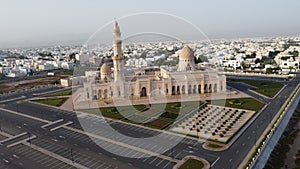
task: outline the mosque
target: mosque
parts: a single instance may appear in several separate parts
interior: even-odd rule
[[[114,98],[123,98],[136,99],[147,98],[151,96],[160,95],[168,96],[177,95],[185,96],[192,95],[199,95],[207,93],[222,93],[226,91],[226,78],[224,75],[220,75],[217,71],[206,71],[198,69],[194,61],[194,53],[188,45],[186,45],[179,51],[179,61],[178,66],[174,67],[162,66],[159,68],[150,68],[128,69],[124,66],[124,58],[122,48],[121,32],[117,21],[114,21],[113,30],[113,54],[112,58],[113,62],[113,67],[106,63],[102,64],[100,71],[93,78],[88,78],[84,85],[84,94],[87,100],[96,100]]]

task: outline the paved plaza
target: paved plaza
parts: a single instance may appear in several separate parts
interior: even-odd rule
[[[211,105],[207,105],[195,113],[185,119],[183,119],[181,123],[179,123],[170,130],[174,132],[189,135],[197,136],[201,138],[206,139],[212,140],[225,143],[252,117],[255,113],[255,111],[231,108],[219,106]]]

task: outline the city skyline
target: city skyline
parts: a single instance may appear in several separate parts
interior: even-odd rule
[[[263,2],[257,1],[245,2],[247,1],[229,1],[223,2],[219,0],[211,2],[185,2],[181,1],[163,2],[154,1],[146,2],[131,1],[131,3],[119,1],[107,2],[91,1],[87,2],[81,1],[65,1],[61,2],[57,1],[45,1],[41,2],[34,0],[24,2],[20,1],[11,2],[7,1],[1,5],[0,17],[4,24],[0,28],[0,34],[1,38],[0,42],[1,48],[13,47],[58,45],[73,44],[82,44],[97,30],[102,26],[112,21],[114,17],[119,18],[134,14],[146,12],[151,12],[168,14],[180,17],[190,22],[199,28],[211,39],[217,39],[224,38],[228,39],[237,38],[260,37],[289,36],[295,36],[299,35],[298,31],[300,27],[300,23],[295,22],[299,13],[297,9],[299,2],[294,0],[284,1],[279,0],[275,1],[268,0]],[[192,39],[188,36],[182,36],[187,40],[202,40],[200,39]],[[178,28],[178,31],[184,32],[185,28]],[[139,27],[138,23],[132,27]]]

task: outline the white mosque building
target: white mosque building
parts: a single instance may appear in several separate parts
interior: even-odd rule
[[[179,63],[177,67],[168,67],[168,66],[157,68],[149,68],[127,69],[124,66],[124,60],[122,48],[121,31],[116,20],[113,27],[113,34],[114,38],[113,43],[113,51],[114,53],[112,57],[113,63],[113,67],[106,63],[102,65],[99,73],[92,77],[90,77],[84,85],[84,94],[87,100],[94,100],[114,98],[121,98],[138,99],[156,95],[163,95],[167,96],[178,95],[184,96],[193,95],[202,95],[206,93],[221,93],[226,91],[226,78],[224,75],[220,75],[217,71],[205,71],[197,69],[194,60],[194,53],[189,46],[185,45],[179,53]]]

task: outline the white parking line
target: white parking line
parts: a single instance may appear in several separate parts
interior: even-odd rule
[[[50,131],[54,131],[60,128],[64,127],[73,123],[73,122],[70,121],[66,123],[51,129],[50,130]]]
[[[55,169],[62,164],[64,163],[61,162],[59,160],[57,164],[56,162],[56,165],[51,166],[51,168],[49,169]]]
[[[91,165],[90,164],[90,168],[92,168],[97,165],[98,165],[98,161],[96,162]],[[100,162],[100,164],[101,164],[101,163]],[[104,164],[105,164],[105,163],[104,162]]]
[[[58,120],[57,120],[53,122],[51,122],[47,124],[41,126],[41,128],[45,128],[51,125],[57,124],[58,123],[64,120],[65,119],[60,119]]]
[[[158,166],[164,161],[166,161],[162,159],[159,163],[156,164],[156,166]]]
[[[169,161],[163,168],[163,169],[167,167],[171,162]]]
[[[107,163],[102,163],[101,165],[96,168],[101,168]]]
[[[0,145],[1,144],[8,141],[12,140],[18,137],[20,137],[27,134],[27,132],[25,132],[14,136],[12,136],[0,141]],[[0,107],[0,109],[1,109],[1,108]]]
[[[157,159],[159,158],[157,157],[156,157],[150,162],[149,163],[150,165]]]
[[[152,151],[152,149],[154,149],[158,146],[156,145],[155,145],[148,151]]]
[[[27,141],[30,140],[31,140],[37,137],[38,136],[34,136],[34,135],[30,137],[19,141],[8,145],[5,147],[9,148],[17,145]]]

